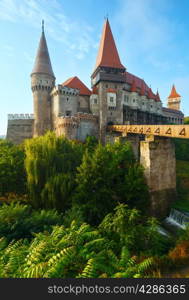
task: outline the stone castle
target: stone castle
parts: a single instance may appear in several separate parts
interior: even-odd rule
[[[98,53],[95,67],[91,77],[91,90],[76,76],[65,81],[64,83],[56,85],[55,80],[56,79],[52,68],[49,54],[44,31],[44,23],[42,26],[42,32],[36,57],[34,67],[31,74],[31,87],[33,95],[34,114],[9,114],[8,119],[7,138],[15,143],[20,143],[25,139],[39,136],[44,134],[49,130],[55,131],[57,136],[64,135],[70,139],[77,139],[83,142],[88,135],[96,136],[103,143],[107,142],[109,135],[106,130],[107,125],[120,124],[182,124],[184,116],[180,109],[181,96],[177,93],[174,84],[168,99],[168,106],[163,108],[158,91],[155,95],[150,87],[146,84],[144,80],[128,72],[120,60],[108,19],[106,19],[103,30]]]

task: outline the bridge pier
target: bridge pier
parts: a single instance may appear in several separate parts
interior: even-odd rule
[[[150,193],[151,202],[150,209],[150,213],[155,216],[160,218],[166,216],[170,209],[170,206],[176,198],[176,168],[175,151],[175,147],[173,142],[171,138],[148,136],[147,135],[145,141],[140,141],[140,162],[144,169],[144,173],[146,178]]]

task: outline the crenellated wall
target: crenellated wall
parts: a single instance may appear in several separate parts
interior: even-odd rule
[[[19,144],[23,142],[26,139],[31,138],[33,137],[33,133],[34,121],[33,115],[29,114],[15,114],[10,115],[9,113],[8,118],[7,134],[6,137],[7,139],[15,144]]]
[[[98,118],[90,114],[84,113],[78,113],[73,116],[65,116],[57,117],[55,121],[55,131],[57,136],[59,136],[63,135],[69,139],[76,139],[82,141],[84,141],[88,135],[97,137],[98,139],[98,121],[97,123]]]

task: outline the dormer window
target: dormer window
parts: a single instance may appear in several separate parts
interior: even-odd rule
[[[97,99],[95,97],[94,101],[94,104],[97,104]]]

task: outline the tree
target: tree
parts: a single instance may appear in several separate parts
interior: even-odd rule
[[[5,140],[0,140],[0,196],[4,196],[8,193],[22,194],[26,193],[26,174],[24,166],[24,162],[25,156],[24,150],[22,146],[17,146]]]
[[[148,197],[148,191],[145,182],[142,169],[135,161],[131,146],[129,143],[122,144],[117,142],[112,145],[108,144],[104,147],[100,144],[95,148],[94,152],[85,151],[81,165],[78,168],[78,173],[76,176],[77,187],[76,189],[75,202],[81,205],[84,211],[84,213],[87,222],[94,225],[99,223],[107,213],[111,212],[116,205],[120,202],[127,203],[133,207],[138,206],[140,208],[147,203]]]
[[[25,163],[27,174],[27,181],[30,194],[31,204],[35,207],[55,208],[65,210],[68,206],[68,202],[71,206],[71,197],[74,190],[74,180],[77,166],[79,166],[81,162],[83,147],[80,143],[70,141],[63,137],[56,137],[54,133],[49,132],[44,136],[28,140],[27,140],[25,144],[26,158]]]

